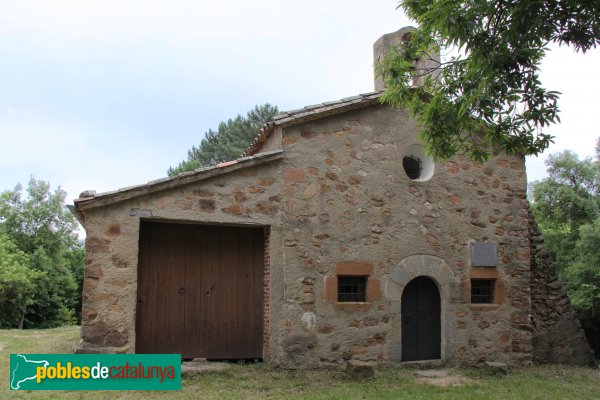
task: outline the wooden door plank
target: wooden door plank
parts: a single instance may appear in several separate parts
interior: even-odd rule
[[[186,225],[185,266],[185,354],[184,358],[189,358],[202,357],[203,351],[201,339],[201,309],[202,295],[201,280],[203,244],[203,231],[200,226],[190,225]]]
[[[140,226],[140,250],[138,270],[138,297],[141,302],[138,306],[138,314],[136,318],[136,351],[146,353],[182,353],[184,340],[184,323],[185,307],[184,296],[178,292],[184,285],[185,279],[184,270],[185,262],[184,255],[183,230],[176,225],[142,222]]]
[[[157,260],[161,260],[161,264],[157,266],[160,272],[157,276],[155,282],[155,288],[156,298],[158,302],[157,307],[158,316],[156,330],[157,351],[164,353],[184,353],[185,349],[185,226],[170,224],[156,224],[161,226],[157,227],[156,235],[162,242],[155,247],[159,253]]]
[[[419,331],[418,342],[418,356],[420,360],[440,359],[440,341],[441,337],[440,328],[440,295],[436,285],[431,279],[423,277],[419,277],[417,282],[418,284],[418,298],[417,307]]]
[[[402,361],[411,361],[418,360],[418,343],[419,331],[417,305],[417,284],[415,280],[410,281],[404,289],[401,300],[401,315],[402,357]]]

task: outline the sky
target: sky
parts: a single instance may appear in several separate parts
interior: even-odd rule
[[[161,0],[0,0],[0,191],[10,189],[34,176],[66,191],[69,204],[84,190],[92,189],[101,192],[142,183],[166,176],[166,170],[186,158],[187,150],[199,143],[207,129],[216,128],[219,122],[245,113],[258,104],[271,103],[285,110],[373,91],[372,43],[380,36],[412,24],[396,7],[396,1],[306,0],[299,2],[259,0],[221,0],[217,1]],[[560,103],[562,123],[547,131],[557,138],[545,155],[527,159],[528,180],[542,179],[545,174],[544,161],[548,154],[570,149],[584,157],[593,155],[596,138],[600,135],[598,117],[600,113],[600,48],[581,56],[568,48],[552,48],[541,68],[542,82],[550,89],[562,92]]]

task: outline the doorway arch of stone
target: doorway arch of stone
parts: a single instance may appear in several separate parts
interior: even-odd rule
[[[405,287],[402,294],[401,313],[402,324],[401,328],[402,344],[402,361],[413,361],[436,360],[441,359],[441,296],[437,285],[430,277],[420,276],[410,281]]]
[[[456,313],[459,303],[463,303],[460,280],[454,273],[446,261],[442,258],[426,254],[417,254],[406,257],[391,269],[384,283],[384,292],[390,306],[392,326],[389,343],[389,360],[395,362],[402,362],[401,306],[402,294],[406,285],[414,279],[420,276],[428,277],[437,285],[441,300],[441,361],[449,361],[455,349],[455,335],[450,334],[456,325]]]

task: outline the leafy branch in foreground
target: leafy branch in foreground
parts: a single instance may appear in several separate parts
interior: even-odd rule
[[[412,31],[401,46],[392,49],[376,68],[386,87],[382,100],[394,106],[405,108],[417,118],[420,125],[420,134],[430,153],[437,158],[446,159],[456,154],[464,154],[474,160],[483,161],[498,150],[511,154],[536,155],[547,149],[553,138],[544,131],[549,125],[559,122],[558,92],[545,89],[539,79],[539,67],[550,43],[573,46],[577,51],[586,52],[600,43],[600,3],[596,0],[546,0],[534,1],[502,0],[498,1],[484,0],[460,1],[402,0],[398,6],[420,25]],[[447,62],[438,63],[432,55],[440,50],[457,52]],[[418,63],[419,58],[433,62]]]

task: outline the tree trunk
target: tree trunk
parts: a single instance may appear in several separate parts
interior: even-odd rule
[[[18,329],[23,329],[24,318],[25,316],[25,311],[23,311],[21,316],[19,324]]]

